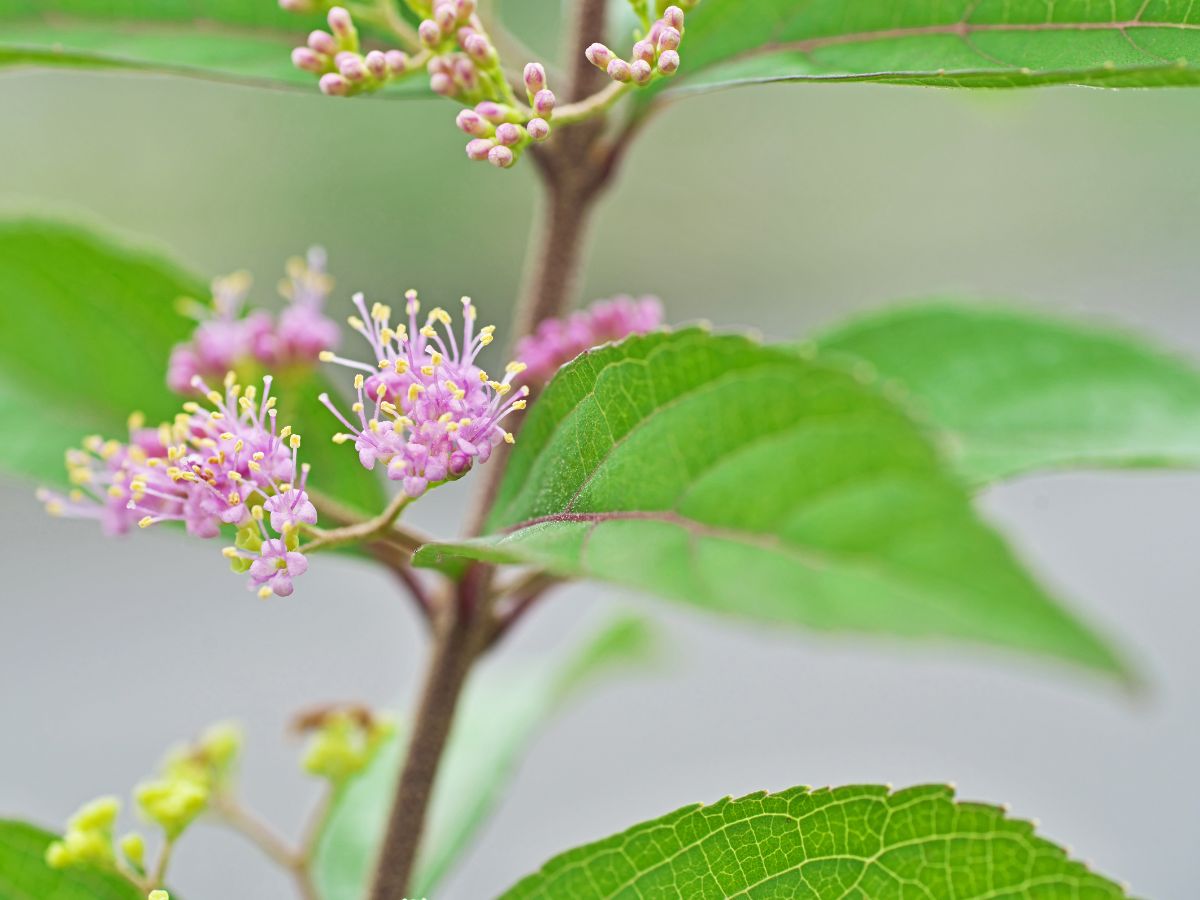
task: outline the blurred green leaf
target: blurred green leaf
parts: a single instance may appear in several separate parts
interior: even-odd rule
[[[58,67],[173,74],[270,87],[289,87],[316,92],[316,77],[291,65],[290,50],[303,43],[309,31],[324,25],[321,15],[296,15],[282,10],[274,0],[6,0],[0,3],[0,66]],[[416,75],[382,93],[389,96],[429,94],[426,80]],[[395,46],[364,22],[357,23],[365,43]]]
[[[646,624],[632,617],[616,620],[552,666],[485,677],[484,673],[472,684],[456,720],[452,739],[438,779],[413,891],[415,896],[429,896],[493,809],[512,776],[520,756],[536,732],[562,704],[606,670],[631,665],[647,658],[652,651],[652,637]],[[358,900],[365,894],[376,850],[384,829],[403,750],[402,738],[392,739],[365,773],[350,784],[339,796],[317,850],[313,874],[323,900]]]
[[[57,870],[49,868],[44,861],[46,849],[58,836],[27,823],[11,820],[0,820],[0,897],[4,900],[145,900],[145,895],[121,876],[95,868],[79,867]]]
[[[502,895],[502,900],[610,900],[646,897],[722,900],[729,897],[803,897],[811,900],[941,898],[960,900],[1046,900],[1069,897],[1078,900],[1111,900],[1128,896],[1120,886],[1070,859],[1063,848],[1035,834],[1031,823],[1008,818],[1001,807],[955,801],[953,789],[937,784],[892,791],[889,787],[864,785],[814,790],[800,786],[777,794],[758,793],[705,806],[694,804],[600,841],[562,853]]]
[[[885,311],[838,328],[817,341],[821,351],[847,354],[870,364],[883,379],[893,379],[909,392],[918,409],[951,434],[959,468],[972,483],[980,485],[1031,471],[1072,467],[1200,466],[1200,373],[1185,362],[1133,337],[1011,310],[947,302]]]
[[[210,289],[204,281],[156,255],[129,248],[70,225],[30,220],[0,224],[0,300],[6,313],[0,333],[0,422],[5,423],[5,440],[0,443],[0,467],[41,481],[64,482],[63,452],[91,433],[125,440],[129,413],[143,411],[149,423],[171,420],[184,402],[166,388],[167,361],[172,345],[189,337],[194,324],[177,312],[178,297],[206,297]],[[330,387],[320,375],[284,373],[277,387],[282,420],[304,436],[303,458],[313,466],[312,484],[328,496],[369,513],[383,507],[383,491],[377,478],[346,459],[330,441],[337,422],[315,398]]]
[[[842,369],[740,338],[690,330],[639,337],[590,351],[562,369],[533,405],[505,475],[489,526],[495,534],[475,541],[427,545],[416,554],[417,565],[437,565],[457,557],[536,565],[564,577],[592,577],[636,587],[700,608],[830,631],[967,639],[1050,655],[1104,670],[1119,671],[1122,666],[1107,645],[1048,597],[1022,569],[999,537],[974,514],[965,489],[904,409]]]
[[[1200,9],[1173,0],[1056,0],[853,0],[706,0],[688,14],[679,75],[667,84],[674,90],[703,90],[768,81],[863,81],[955,87],[1013,87],[1063,83],[1120,87],[1153,87],[1200,84]]]

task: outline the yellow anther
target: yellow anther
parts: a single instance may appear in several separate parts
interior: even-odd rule
[[[368,423],[368,428],[374,433],[380,433],[380,422],[376,419],[372,418]]]
[[[503,432],[503,439],[506,443],[511,444],[515,444],[515,438],[513,434],[509,432]]]
[[[435,372],[435,367],[432,365],[421,366],[420,370],[421,374],[426,377],[432,377]]]
[[[408,364],[406,360],[401,359],[397,359],[394,364],[394,369],[397,374],[405,374],[408,370]]]
[[[238,439],[234,446],[234,451],[239,454],[244,448],[244,440]]]
[[[298,449],[301,445],[301,436],[297,434],[292,434],[289,440],[289,444],[290,448],[294,450]]]
[[[256,461],[261,461],[266,457],[263,451],[258,451],[252,454],[252,459]]]
[[[451,412],[447,412],[438,417],[438,422],[441,424],[445,424],[451,421],[453,417]]]
[[[390,307],[377,302],[373,304],[371,311],[372,318],[380,322],[384,322],[390,317],[391,313]]]
[[[149,516],[145,516],[139,520],[138,524],[140,528],[145,528],[150,526],[154,522],[153,517]]]
[[[465,396],[465,391],[459,387],[453,382],[448,380],[443,382],[443,384],[457,400],[462,400]]]
[[[382,342],[386,344],[392,342],[395,337],[395,332],[390,328],[386,327],[381,329],[379,337]]]
[[[440,352],[434,351],[431,354],[431,361],[432,365],[437,366],[442,365],[444,361],[443,355]]]
[[[145,417],[143,413],[139,411],[134,411],[129,416],[127,420],[128,427],[131,431],[141,429],[145,423]]]
[[[210,403],[217,404],[221,404],[225,398],[220,393],[214,390],[209,392],[206,397]]]
[[[479,379],[481,383],[485,384],[489,382],[489,377],[485,371],[480,370],[479,375]]]
[[[109,459],[118,454],[122,448],[121,444],[115,440],[110,440],[105,442],[101,449],[100,454],[104,459]]]
[[[356,316],[352,315],[347,318],[348,323],[354,330],[361,331],[365,330],[365,326],[362,320]]]
[[[381,410],[386,413],[393,416],[397,414],[397,407],[392,402],[384,400],[380,405]]]
[[[381,370],[388,368],[390,364],[387,360],[380,360],[378,363],[378,368]]]
[[[408,392],[408,399],[410,403],[415,402],[418,398],[420,394],[424,392],[424,387],[419,384],[415,383],[410,386]]]
[[[71,489],[68,494],[69,499],[74,502],[78,502],[84,499],[84,493],[78,489]]]
[[[490,332],[481,332],[480,337],[480,342],[482,346],[486,346],[493,342],[494,338],[493,334]]]
[[[277,398],[273,396],[267,400],[266,404],[266,408],[268,411],[274,409],[277,403]]]
[[[250,399],[244,396],[238,399],[238,406],[243,412],[251,410],[253,405]]]
[[[235,506],[241,504],[242,500],[241,496],[237,493],[230,493],[227,499],[230,505]]]
[[[241,482],[242,478],[241,474],[236,471],[231,471],[227,476],[229,480],[235,483]]]
[[[518,410],[525,409],[527,405],[527,401],[523,399],[512,402],[512,408]]]
[[[282,428],[279,433],[280,440],[285,439],[290,436],[293,430],[292,426],[288,425]]]
[[[52,516],[62,516],[66,510],[60,500],[51,500],[45,504],[45,509],[48,514]]]
[[[452,317],[446,310],[440,307],[434,307],[429,314],[430,321],[436,321],[446,326],[452,325]]]
[[[519,374],[527,369],[527,365],[519,361],[512,361],[507,364],[505,369],[506,373],[513,375]]]
[[[326,350],[319,351],[318,357],[319,361],[328,363],[334,361],[335,355],[332,351]]]
[[[236,376],[235,372],[229,369],[226,373],[223,379],[224,386],[227,388],[233,388]]]
[[[248,463],[248,469],[253,472],[257,472],[261,471],[262,467],[258,462],[253,461]]]
[[[470,418],[465,417],[460,419],[458,423],[459,427],[466,427],[473,423]]]
[[[258,597],[263,600],[269,599],[272,595],[272,591],[269,586],[263,585],[258,591]]]
[[[340,445],[343,444],[353,436],[345,433],[338,433],[333,435],[332,439],[333,443]]]
[[[131,491],[142,493],[146,491],[147,487],[144,481],[138,480],[133,480],[129,486]]]
[[[224,418],[224,414],[219,411],[212,411],[210,414],[210,418],[214,421],[219,421]]]
[[[378,399],[381,400],[386,396],[387,392],[387,385],[381,382],[377,387],[375,392]]]
[[[239,557],[239,552],[236,547],[229,546],[222,548],[222,555],[226,558],[232,559]]]
[[[494,389],[498,395],[502,396],[510,392],[511,388],[510,384],[491,382],[490,384]]]
[[[124,489],[117,485],[112,485],[107,488],[107,494],[115,498],[120,498],[124,496]]]
[[[396,424],[397,425],[403,428],[411,428],[414,423],[409,417],[401,415],[397,417]]]
[[[364,405],[360,402],[355,402],[351,407],[352,412],[356,414],[361,414],[364,410]]]
[[[353,385],[356,390],[362,390],[364,383],[364,377],[360,372],[354,376]]]
[[[428,338],[432,338],[436,337],[436,332],[434,328],[430,325],[424,325],[420,330],[420,334]]]

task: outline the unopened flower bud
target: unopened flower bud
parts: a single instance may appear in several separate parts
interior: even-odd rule
[[[168,892],[160,889],[157,889],[150,892],[146,900],[170,900]]]
[[[675,50],[679,47],[681,40],[681,34],[676,28],[669,26],[665,26],[662,30],[657,39],[657,47],[659,51],[670,50]]]
[[[354,37],[355,30],[352,18],[349,12],[344,7],[335,6],[330,9],[327,18],[330,29],[336,36],[345,41]]]
[[[655,56],[655,49],[653,43],[647,40],[640,40],[633,45],[632,52],[632,56],[634,60],[643,60],[649,63],[653,63]]]
[[[308,47],[298,47],[293,49],[291,56],[292,63],[298,69],[316,74],[320,74],[324,71],[326,64],[320,55]]]
[[[493,140],[486,138],[478,138],[467,143],[466,148],[466,153],[469,158],[473,160],[480,161],[488,159],[489,153],[496,145]]]
[[[643,59],[637,59],[629,67],[630,73],[634,82],[640,85],[643,85],[649,82],[653,74],[653,69],[650,63]]]
[[[514,146],[521,142],[522,136],[522,129],[518,125],[511,123],[504,123],[496,127],[495,137],[498,143],[507,146]]]
[[[476,12],[477,6],[476,0],[455,0],[455,5],[459,21],[464,21],[470,18]]]
[[[386,61],[389,72],[394,76],[402,75],[407,71],[408,67],[409,59],[407,54],[399,50],[393,49],[386,51],[385,56]]]
[[[678,6],[673,5],[667,7],[662,14],[661,19],[665,24],[682,32],[684,25],[684,11]]]
[[[556,105],[556,98],[554,93],[548,89],[544,89],[537,92],[533,99],[533,109],[540,117],[549,118]]]
[[[462,48],[477,62],[482,65],[489,66],[496,62],[496,53],[490,42],[485,36],[477,32],[469,36]]]
[[[453,69],[453,74],[457,82],[466,90],[471,91],[475,90],[478,85],[478,71],[475,65],[469,59],[462,57],[458,57],[454,60]]]
[[[484,101],[475,105],[475,111],[489,121],[496,124],[507,121],[512,121],[515,117],[515,110],[508,106],[496,103],[492,101]]]
[[[549,124],[543,118],[532,118],[526,125],[526,130],[531,140],[535,142],[541,142],[547,139],[550,135],[551,130]]]
[[[418,28],[418,35],[421,42],[426,47],[433,48],[440,44],[443,38],[442,32],[437,23],[429,19],[425,19],[420,24]]]
[[[347,96],[350,91],[350,83],[341,75],[337,73],[327,73],[320,78],[319,85],[321,92],[329,96]]]
[[[506,146],[493,146],[487,156],[488,161],[493,165],[499,168],[507,168],[512,166],[515,160],[514,154],[510,148]]]
[[[119,846],[126,859],[135,867],[140,868],[144,865],[145,857],[145,842],[143,836],[135,832],[131,832],[120,839]]]
[[[430,88],[433,92],[443,96],[452,97],[457,94],[458,88],[453,77],[442,72],[437,72],[430,76]]]
[[[606,71],[615,55],[608,47],[601,43],[594,43],[586,49],[585,54],[586,58],[595,66]]]
[[[608,64],[606,70],[609,77],[614,81],[626,83],[632,80],[632,74],[630,64],[624,60],[619,58],[614,58]]]
[[[465,109],[459,112],[456,118],[456,124],[464,133],[476,137],[487,137],[494,133],[493,125],[473,110]]]
[[[316,52],[328,56],[334,56],[340,49],[337,42],[332,35],[324,31],[318,29],[311,32],[308,38],[307,43],[310,48]]]
[[[433,9],[433,19],[439,27],[443,33],[449,33],[453,31],[458,22],[458,15],[455,6],[451,3],[440,3]]]
[[[665,75],[672,75],[678,70],[681,61],[679,53],[674,50],[665,50],[660,54],[658,62],[658,68],[661,73]]]
[[[535,62],[530,62],[525,66],[523,74],[524,82],[526,89],[530,96],[534,95],[539,91],[546,87],[546,75],[544,67],[540,64]]]
[[[339,73],[348,81],[356,84],[365,81],[368,76],[368,71],[362,58],[353,54],[340,54],[337,64]]]
[[[386,56],[382,51],[376,50],[372,50],[366,54],[364,61],[366,68],[374,78],[381,80],[385,79],[388,74],[388,66]]]

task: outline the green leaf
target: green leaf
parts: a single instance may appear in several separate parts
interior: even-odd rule
[[[120,875],[93,868],[74,867],[62,870],[51,869],[45,863],[44,858],[47,847],[58,836],[27,823],[11,820],[0,820],[0,897],[4,900],[145,900],[145,895]]]
[[[422,566],[463,558],[537,565],[564,577],[589,577],[635,586],[696,607],[823,630],[967,639],[1047,654],[1113,672],[1121,668],[1111,649],[1048,597],[1020,567],[1002,541],[972,510],[967,493],[905,410],[843,369],[736,336],[714,337],[698,329],[640,337],[590,351],[563,369],[533,405],[506,473],[489,526],[496,533],[473,542],[427,545],[414,558]]]
[[[912,898],[953,898],[957,900],[1109,900],[1128,896],[1121,887],[1068,857],[1064,848],[1036,835],[1030,823],[1008,818],[1001,807],[955,801],[952,788],[935,784],[892,792],[888,787],[867,785],[812,790],[801,786],[777,794],[758,793],[709,805],[691,805],[598,842],[567,851],[505,893],[501,900],[644,898],[810,898],[814,900],[908,900]]]
[[[707,0],[688,16],[680,73],[670,84],[677,90],[698,90],[769,81],[862,81],[956,87],[1014,87],[1064,83],[1116,87],[1153,87],[1200,84],[1200,9],[1176,0],[1060,0],[1051,4],[1041,0],[844,0]]]
[[[296,88],[316,92],[314,75],[295,69],[289,55],[312,29],[325,26],[320,15],[296,15],[283,11],[274,0],[105,0],[6,0],[0,4],[0,67],[56,67],[173,74],[270,87]],[[383,93],[389,96],[429,94],[425,80],[416,76]],[[360,21],[359,30],[366,42],[378,41],[380,34]]]
[[[1037,470],[1073,467],[1200,466],[1200,372],[1183,361],[1129,336],[1011,310],[946,302],[882,312],[840,328],[817,341],[822,351],[847,354],[870,364],[884,379],[893,379],[909,392],[918,409],[952,435],[958,466],[968,480],[978,485]]]
[[[486,681],[477,680],[470,689],[458,718],[436,787],[413,896],[429,896],[497,803],[522,753],[542,724],[568,699],[606,670],[626,666],[648,658],[653,642],[647,625],[634,618],[618,619],[553,666],[549,673],[542,668],[511,673],[490,673]],[[378,843],[382,836],[403,749],[400,738],[392,740],[366,772],[349,785],[337,799],[315,856],[314,875],[322,900],[358,900],[364,895]]]
[[[0,224],[0,300],[6,309],[5,324],[0,330],[0,421],[5,423],[5,440],[0,443],[0,467],[35,479],[58,483],[64,480],[63,452],[89,434],[125,439],[129,413],[143,411],[149,423],[171,420],[184,402],[166,388],[167,361],[172,345],[189,337],[194,324],[176,311],[178,297],[208,297],[206,281],[151,253],[126,247],[70,225],[28,220]],[[359,509],[375,511],[384,505],[379,480],[347,459],[330,441],[337,422],[315,398],[330,386],[320,376],[282,373],[278,386],[281,416],[305,437],[302,457],[313,466],[313,484],[325,494]]]

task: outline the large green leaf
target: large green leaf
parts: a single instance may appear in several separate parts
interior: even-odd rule
[[[122,246],[73,226],[30,220],[0,224],[0,304],[5,312],[0,334],[0,418],[6,438],[0,444],[0,467],[43,481],[60,482],[64,479],[63,452],[90,433],[124,439],[128,415],[136,409],[145,413],[148,423],[171,420],[183,402],[165,387],[167,360],[173,343],[187,338],[194,324],[176,312],[179,297],[205,297],[209,289],[204,281],[156,255]],[[297,431],[307,436],[302,454],[313,467],[313,485],[338,500],[369,511],[382,507],[382,492],[377,479],[346,460],[330,442],[336,423],[315,397],[329,386],[316,375],[294,383],[294,389],[279,403]]]
[[[92,868],[75,867],[63,870],[51,870],[44,861],[45,850],[57,836],[28,823],[11,820],[0,820],[0,897],[4,900],[145,900],[144,894],[119,875]]]
[[[275,0],[29,0],[0,0],[0,66],[59,67],[176,74],[265,86],[288,87],[317,91],[314,77],[291,66],[290,50],[303,42],[310,29],[323,26],[321,16],[292,14],[281,10]],[[424,79],[417,76],[384,93],[391,96],[429,93]],[[359,23],[365,40],[379,37],[372,29]]]
[[[967,493],[905,410],[842,369],[735,336],[714,337],[698,329],[639,337],[588,352],[563,369],[532,406],[499,493],[490,525],[495,534],[472,542],[428,545],[416,554],[417,564],[434,566],[462,558],[537,565],[563,576],[587,576],[634,586],[698,607],[823,630],[963,638],[1052,655],[1102,669],[1121,668],[1109,648],[1050,599],[1020,567],[1002,541],[972,511]]]
[[[691,805],[606,839],[565,852],[506,892],[501,900],[612,900],[650,897],[719,900],[732,897],[825,900],[1001,900],[1111,900],[1128,896],[1121,887],[1070,858],[1062,847],[1036,835],[1030,823],[1008,818],[1001,807],[955,801],[952,788],[931,784],[893,792],[884,786],[853,786],[816,790],[801,787],[774,794],[758,793],[709,805]]]
[[[562,703],[606,669],[630,665],[646,658],[652,644],[647,625],[636,619],[620,618],[555,664],[550,672],[541,667],[477,681],[466,695],[437,784],[413,896],[428,896],[466,847],[499,798],[535,732]],[[374,858],[385,824],[403,749],[400,739],[393,739],[365,774],[350,784],[338,798],[317,850],[313,874],[323,900],[358,900],[364,895]]]
[[[897,380],[934,422],[951,434],[959,467],[971,482],[980,484],[1036,470],[1083,466],[1200,466],[1200,371],[1158,349],[1121,333],[1093,329],[1011,310],[946,302],[882,312],[835,330],[817,342],[822,350],[849,354],[870,364],[884,378]]]
[[[865,81],[959,87],[1008,87],[1063,83],[1119,87],[1200,84],[1200,8],[1182,0],[858,0],[706,0],[688,16],[681,72],[671,84],[675,90],[700,89],[767,81]]]

